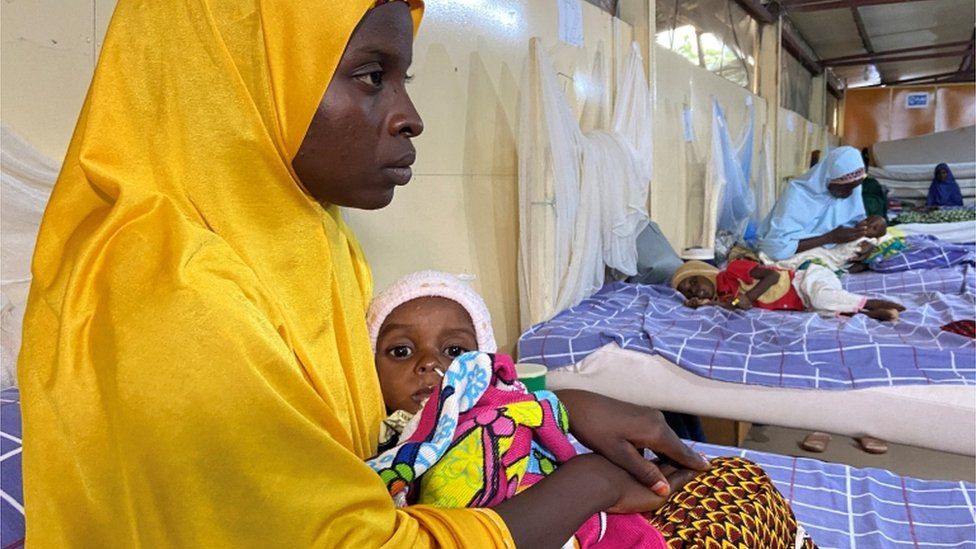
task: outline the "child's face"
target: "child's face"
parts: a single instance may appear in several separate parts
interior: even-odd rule
[[[948,172],[945,168],[940,168],[937,172],[937,177],[939,181],[944,181],[948,180]]]
[[[690,299],[696,298],[705,299],[715,299],[715,285],[707,278],[700,275],[695,275],[684,279],[676,288],[685,298]]]
[[[477,339],[472,320],[465,309],[459,304],[449,299],[438,297],[422,297],[403,303],[392,311],[381,326],[377,339],[375,359],[384,401],[389,411],[400,410],[416,413],[442,379],[435,369],[445,372],[455,357],[467,352],[477,350]]]
[[[887,225],[885,220],[882,216],[868,216],[865,221],[866,236],[873,238],[879,238],[885,235],[887,231]]]

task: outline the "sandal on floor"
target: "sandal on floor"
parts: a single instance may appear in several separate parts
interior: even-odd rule
[[[885,454],[888,450],[888,444],[884,441],[873,437],[863,436],[856,439],[860,447],[864,452],[872,454]]]
[[[800,444],[800,447],[810,452],[820,453],[825,451],[831,439],[831,435],[823,432],[810,432],[803,440]]]

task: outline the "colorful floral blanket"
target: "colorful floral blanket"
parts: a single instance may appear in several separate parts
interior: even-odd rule
[[[445,507],[492,507],[540,480],[559,465],[577,454],[567,435],[569,423],[566,411],[554,394],[548,391],[527,392],[518,380],[514,365],[508,356],[469,352],[455,360],[423,408],[406,426],[397,445],[367,462],[380,475],[398,506],[421,503]],[[641,515],[609,515],[601,513],[592,517],[579,528],[574,541],[581,547],[664,547],[660,535]]]

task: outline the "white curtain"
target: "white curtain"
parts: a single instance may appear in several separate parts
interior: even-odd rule
[[[611,129],[583,133],[562,92],[552,64],[539,39],[531,39],[528,65],[521,89],[519,121],[519,185],[520,219],[519,280],[522,328],[549,318],[558,311],[572,306],[603,286],[605,265],[624,273],[636,274],[636,237],[647,225],[647,199],[651,174],[652,113],[642,58],[635,43],[632,47],[617,83]]]
[[[20,345],[23,314],[30,282],[30,264],[41,218],[50,193],[58,174],[58,166],[33,148],[6,126],[2,125],[0,139],[0,180],[2,200],[0,204],[0,232],[2,236],[2,255],[0,289],[2,308],[0,312],[0,358],[2,362],[2,388],[16,384],[16,361]]]

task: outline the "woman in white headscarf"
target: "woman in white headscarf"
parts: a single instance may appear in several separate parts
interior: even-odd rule
[[[832,150],[827,157],[801,176],[791,180],[760,228],[759,249],[773,260],[778,261],[819,246],[831,246],[856,240],[865,236],[866,229],[861,222],[866,216],[859,187],[866,175],[863,159],[856,148],[845,146]]]

